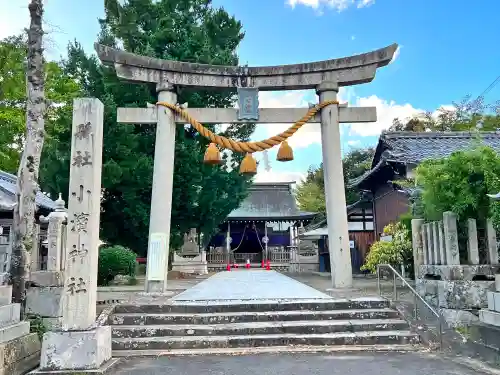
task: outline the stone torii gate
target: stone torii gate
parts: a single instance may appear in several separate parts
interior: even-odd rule
[[[348,57],[304,64],[262,67],[241,67],[208,65],[165,60],[146,57],[95,44],[97,54],[103,63],[114,66],[118,77],[128,81],[153,83],[157,84],[158,102],[177,104],[176,87],[222,88],[253,88],[264,91],[281,90],[316,89],[320,102],[336,101],[339,87],[367,83],[374,79],[377,68],[385,66],[391,61],[397,48],[397,44],[364,54]],[[146,292],[166,292],[174,162],[175,136],[175,124],[186,124],[186,120],[170,109],[161,106],[153,108],[119,108],[117,121],[122,123],[145,124],[157,124],[151,205]],[[376,122],[376,109],[372,107],[358,108],[329,104],[310,120],[321,125],[325,193],[328,223],[328,238],[333,288],[348,287],[352,286],[352,274],[341,153],[339,123]],[[306,114],[308,108],[261,108],[253,119],[242,120],[235,108],[193,108],[186,111],[202,124],[239,123],[293,123]]]

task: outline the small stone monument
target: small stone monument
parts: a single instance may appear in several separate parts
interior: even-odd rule
[[[181,248],[180,256],[185,257],[197,256],[200,253],[199,248],[197,241],[197,233],[196,228],[191,228],[189,232],[184,234],[184,242]]]
[[[47,270],[40,270],[32,271],[30,280],[38,286],[27,289],[26,304],[26,310],[28,314],[34,314],[40,316],[49,329],[59,328],[61,323],[62,315],[62,300],[64,280],[63,274],[64,254],[64,249],[63,239],[67,215],[65,207],[65,203],[60,194],[56,202],[56,209],[46,217],[40,215],[40,221],[48,224],[47,243],[48,241],[47,262]]]
[[[176,271],[188,274],[194,274],[201,275],[208,274],[208,264],[206,258],[206,252],[202,251],[200,252],[197,240],[197,233],[196,228],[191,228],[189,232],[184,235],[184,241],[179,254],[175,253],[173,256],[172,271]]]

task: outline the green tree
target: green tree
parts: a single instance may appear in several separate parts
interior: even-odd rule
[[[77,41],[69,46],[65,71],[81,83],[86,95],[99,98],[105,105],[103,164],[103,195],[101,221],[101,238],[109,243],[126,246],[141,254],[145,254],[147,246],[155,137],[155,126],[117,124],[116,119],[117,107],[142,107],[157,100],[155,86],[148,84],[132,84],[118,80],[113,68],[101,65],[94,56],[87,56]],[[221,65],[238,65],[236,49],[243,37],[241,23],[222,9],[212,8],[210,0],[137,0],[124,3],[114,0],[105,0],[105,18],[101,20],[100,43],[115,47],[120,43],[126,51],[158,58]],[[244,198],[251,182],[249,178],[239,174],[237,166],[243,155],[235,155],[224,165],[215,167],[202,164],[207,142],[192,129],[178,126],[176,136],[171,241],[173,248],[181,243],[183,234],[193,227],[198,228],[208,240],[218,225]],[[46,150],[43,165],[42,186],[50,192],[67,192],[70,142],[69,127],[60,126]],[[177,100],[181,103],[188,102],[190,107],[227,107],[233,105],[235,90],[199,90],[181,89]],[[229,127],[223,134],[239,140],[247,140],[255,128],[251,125]]]
[[[297,186],[296,196],[299,206],[302,210],[314,212],[325,212],[324,179],[323,167],[321,164],[318,168],[311,166],[308,171],[305,181]],[[346,203],[349,205],[360,199],[360,193],[356,188],[348,187],[349,181],[361,175],[370,169],[374,151],[373,147],[364,149],[353,149],[346,154],[343,159],[343,169],[346,199]]]
[[[455,152],[446,158],[425,161],[416,168],[416,182],[420,192],[419,199],[421,203],[423,217],[427,220],[441,220],[444,212],[451,211],[457,214],[459,226],[459,240],[465,242],[466,222],[469,217],[477,220],[477,226],[479,235],[480,247],[484,248],[486,221],[487,217],[492,217],[498,229],[500,222],[500,209],[499,204],[489,199],[486,194],[500,192],[500,182],[498,178],[500,174],[500,156],[491,148],[478,145],[476,148],[466,151]],[[466,248],[465,243],[461,248]]]
[[[296,193],[296,198],[299,203],[300,209],[306,211],[322,213],[326,212],[325,202],[324,195],[324,187],[323,187],[316,183],[310,182],[306,182],[298,186]]]
[[[27,54],[27,41],[25,35],[7,37],[0,41],[0,151],[0,170],[16,174],[20,158],[24,146],[26,123],[26,73],[25,62]],[[45,124],[46,132],[50,134],[52,128],[63,113],[71,110],[72,99],[80,94],[80,88],[76,81],[65,74],[57,62],[46,62],[44,66],[46,83],[45,91],[48,104],[46,109]]]
[[[457,103],[453,103],[453,108],[439,108],[435,113],[431,112],[425,112],[416,114],[408,118],[404,119],[395,118],[392,125],[387,131],[405,131],[414,132],[437,131],[468,131],[478,129],[484,131],[496,131],[500,126],[500,102],[485,104],[484,99],[482,96],[472,100],[470,94]]]

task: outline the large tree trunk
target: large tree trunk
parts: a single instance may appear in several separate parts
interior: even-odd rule
[[[29,280],[30,268],[30,251],[34,248],[33,239],[36,206],[35,201],[36,195],[39,189],[38,178],[40,160],[44,139],[44,115],[46,107],[44,89],[44,69],[42,39],[44,34],[42,28],[43,0],[31,0],[29,7],[31,21],[28,33],[27,80],[26,127],[25,145],[19,167],[17,179],[17,204],[14,209],[13,236],[11,279],[13,286],[13,302],[21,303],[23,316],[24,312],[26,289],[26,285]]]

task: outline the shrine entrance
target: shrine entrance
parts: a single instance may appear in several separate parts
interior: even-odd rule
[[[247,260],[251,263],[261,263],[265,258],[265,249],[266,245],[261,238],[264,234],[265,228],[263,223],[257,223],[241,223],[241,225],[232,224],[231,235],[232,240],[230,253],[231,255],[230,262],[238,264],[244,264]]]
[[[130,81],[156,83],[159,101],[151,108],[118,108],[117,122],[136,124],[156,124],[156,139],[151,206],[146,292],[162,292],[167,290],[168,255],[169,246],[176,124],[189,124],[211,142],[205,155],[205,163],[220,164],[220,150],[225,149],[246,154],[240,167],[240,173],[255,174],[257,165],[253,154],[279,145],[278,160],[288,161],[293,159],[293,153],[286,139],[292,136],[307,122],[321,123],[323,161],[332,283],[335,288],[351,287],[352,275],[341,154],[339,123],[376,122],[376,108],[351,108],[338,102],[337,97],[339,87],[365,83],[374,79],[377,69],[390,63],[397,48],[397,44],[364,54],[343,58],[303,64],[266,67],[240,67],[207,65],[164,60],[141,56],[96,44],[97,54],[103,63],[113,65],[118,77]],[[177,103],[177,91],[179,87],[238,89],[239,108],[188,108]],[[293,123],[286,131],[268,139],[256,142],[240,142],[217,135],[203,125],[224,123]],[[307,108],[284,109],[276,108],[258,108],[258,90],[294,90],[315,89],[319,97],[319,102]]]

